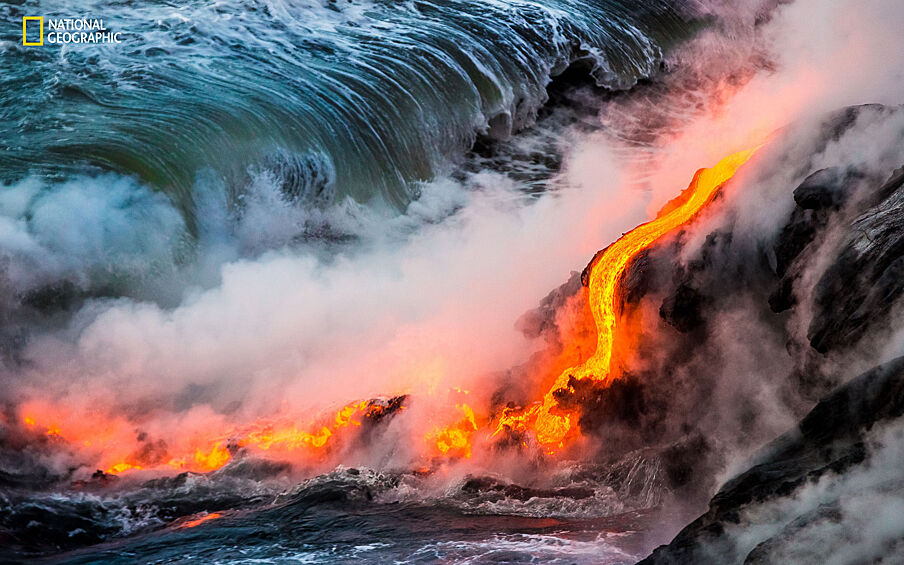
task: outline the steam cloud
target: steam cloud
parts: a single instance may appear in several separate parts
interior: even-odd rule
[[[71,420],[103,406],[125,416],[136,429],[177,446],[181,436],[209,429],[222,430],[276,414],[298,418],[354,400],[392,394],[413,393],[413,406],[395,433],[422,441],[423,429],[449,423],[449,389],[468,389],[470,405],[487,406],[504,381],[498,371],[521,364],[545,344],[518,331],[513,323],[601,247],[646,218],[687,184],[695,170],[739,149],[763,142],[769,134],[793,122],[798,126],[751,162],[717,204],[683,234],[679,268],[700,257],[707,235],[729,225],[734,238],[724,254],[738,263],[771,243],[792,211],[790,192],[811,172],[826,166],[851,166],[873,179],[885,178],[904,161],[904,117],[865,115],[841,138],[814,152],[818,118],[845,105],[867,103],[899,104],[904,65],[898,34],[904,27],[904,10],[897,1],[800,1],[789,4],[736,2],[697,6],[717,17],[717,25],[681,48],[669,62],[675,74],[664,78],[665,93],[604,105],[601,117],[611,130],[576,137],[555,193],[526,205],[514,182],[496,173],[482,172],[470,188],[444,178],[423,186],[423,196],[400,218],[347,201],[325,211],[306,210],[280,197],[277,178],[257,175],[241,212],[230,211],[217,197],[218,187],[197,181],[200,226],[194,242],[179,214],[165,199],[132,180],[108,175],[49,185],[33,178],[0,189],[0,255],[5,265],[2,284],[11,300],[3,305],[10,345],[2,350],[2,392],[12,405],[46,401],[71,408]],[[784,337],[739,295],[713,318],[707,348],[680,370],[679,379],[713,383],[711,409],[699,426],[716,440],[720,478],[737,469],[753,450],[791,425],[811,401],[803,392],[786,390],[787,378],[803,361],[787,354]],[[70,318],[49,320],[20,305],[21,298],[64,280],[80,299]],[[884,359],[904,350],[899,332],[875,337],[836,380],[857,374],[879,350]],[[640,109],[660,119],[652,141],[636,149],[617,142],[632,126],[623,117]],[[788,320],[785,332],[801,343],[811,314],[803,306]],[[404,464],[418,456],[416,441],[390,448],[392,464]],[[637,306],[651,311],[646,330],[664,340],[652,296]],[[900,447],[900,429],[877,438],[884,458]],[[796,291],[805,306],[820,266],[817,262]],[[877,478],[880,464],[845,481],[843,489]],[[635,360],[640,368],[655,371],[666,355]],[[741,404],[759,414],[752,424],[738,415]],[[353,244],[333,243],[324,234],[352,239]],[[853,500],[845,519],[857,519]],[[375,460],[348,463],[387,464],[375,454]],[[479,454],[470,465],[490,464]]]

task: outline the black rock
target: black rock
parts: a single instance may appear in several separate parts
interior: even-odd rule
[[[858,171],[845,170],[837,167],[832,167],[819,170],[808,176],[794,191],[793,196],[796,203],[801,209],[817,210],[831,208],[836,210],[841,208],[851,195],[850,189],[856,180],[863,177]]]
[[[904,412],[904,356],[872,369],[841,387],[816,405],[794,430],[790,431],[767,446],[749,469],[727,482],[711,500],[708,511],[686,527],[667,545],[660,547],[640,563],[648,565],[679,564],[714,564],[746,562],[767,563],[770,543],[777,544],[809,521],[830,517],[830,509],[823,515],[802,514],[772,540],[764,540],[745,556],[732,537],[726,534],[727,529],[738,524],[741,511],[757,505],[790,495],[803,485],[814,481],[828,472],[842,473],[867,461],[869,454],[864,442],[866,433],[877,423],[900,418]]]
[[[792,193],[796,206],[789,221],[782,230],[773,248],[776,259],[776,272],[781,276],[785,275],[794,261],[827,225],[832,212],[836,212],[849,200],[862,176],[859,172],[844,170],[834,167],[819,170],[808,176]]]
[[[842,349],[852,346],[872,327],[887,320],[893,305],[904,291],[904,189],[904,177],[898,172],[876,192],[883,199],[854,220],[837,258],[823,274],[815,289],[814,304],[816,313],[808,329],[808,337],[813,348],[823,353],[833,349]]]
[[[680,284],[673,294],[669,295],[663,302],[659,312],[662,319],[682,333],[687,333],[702,326],[704,322],[702,311],[706,298],[695,288],[687,284]]]
[[[782,529],[780,533],[757,545],[746,557],[743,565],[768,565],[775,562],[773,555],[780,551],[788,544],[793,542],[796,536],[800,535],[801,531],[817,524],[832,521],[836,522],[842,519],[841,512],[836,503],[820,505],[816,510],[804,514],[791,522]]]
[[[463,494],[470,495],[480,495],[483,499],[492,498],[496,500],[501,500],[506,498],[524,501],[534,498],[558,498],[563,497],[577,500],[591,497],[596,493],[592,488],[571,486],[570,487],[544,488],[529,487],[501,481],[488,477],[472,477],[467,480],[460,489]]]

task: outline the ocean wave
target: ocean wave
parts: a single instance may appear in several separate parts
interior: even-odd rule
[[[247,559],[293,558],[312,563],[353,561],[359,558],[408,562],[445,558],[465,563],[516,555],[585,562],[633,563],[628,547],[637,515],[615,516],[614,493],[602,484],[595,485],[597,492],[608,492],[605,511],[589,507],[602,501],[599,495],[586,496],[575,487],[546,491],[508,484],[523,493],[505,498],[502,508],[474,502],[474,493],[459,483],[448,484],[445,477],[341,467],[293,485],[286,468],[260,461],[205,474],[185,473],[172,477],[143,476],[121,479],[100,473],[65,487],[43,491],[12,489],[0,492],[0,532],[11,542],[2,554],[6,557],[26,558],[63,550],[73,551],[55,556],[66,562],[121,561],[140,545],[142,554],[165,560],[171,555],[202,557],[215,554],[225,562],[240,563]],[[220,544],[214,540],[237,540],[236,535],[244,542]],[[490,498],[499,493],[490,488],[482,494]],[[572,508],[575,503],[583,503],[583,511]],[[480,523],[491,526],[482,531]]]
[[[0,180],[9,183],[35,173],[54,180],[97,170],[128,174],[167,193],[195,226],[196,176],[206,169],[225,179],[229,198],[237,198],[255,172],[265,168],[278,174],[289,197],[333,201],[347,196],[401,210],[417,193],[417,182],[433,178],[481,134],[501,139],[533,122],[545,99],[548,80],[579,59],[598,83],[612,89],[627,88],[658,71],[665,46],[686,31],[677,13],[667,3],[559,0],[545,3],[512,0],[435,2],[245,0],[228,4],[211,0],[194,0],[176,5],[166,2],[114,5],[105,0],[94,0],[80,5],[81,14],[104,18],[106,27],[123,33],[124,43],[113,46],[70,46],[0,51],[3,90],[0,146],[8,148]],[[58,1],[41,3],[44,18],[71,17],[71,3]],[[6,5],[0,11],[5,19],[14,20],[38,8]]]

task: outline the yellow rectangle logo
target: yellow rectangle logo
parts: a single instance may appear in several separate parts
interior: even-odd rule
[[[28,46],[39,46],[43,45],[44,36],[43,31],[43,16],[33,17],[24,16],[22,23],[22,35],[23,45]],[[36,42],[31,42],[27,41],[27,21],[33,21],[37,20],[39,23],[39,40]]]

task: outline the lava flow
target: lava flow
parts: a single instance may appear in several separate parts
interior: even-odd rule
[[[541,401],[525,409],[505,409],[499,420],[496,433],[508,430],[523,432],[532,429],[538,441],[550,450],[563,446],[563,441],[571,433],[577,414],[560,406],[557,397],[560,391],[573,391],[573,382],[589,379],[605,384],[614,378],[610,368],[620,301],[619,292],[619,281],[634,257],[667,233],[689,222],[712,198],[716,191],[734,175],[738,168],[746,162],[758,148],[738,152],[724,158],[711,168],[699,170],[686,190],[662,209],[656,218],[631,230],[595,256],[589,268],[589,301],[597,332],[597,344],[594,354],[581,365],[567,369],[559,375]]]
[[[471,458],[471,440],[473,435],[478,429],[477,421],[473,410],[466,404],[460,404],[455,407],[464,415],[456,424],[442,428],[437,427],[434,431],[427,434],[426,439],[429,443],[435,444],[438,454],[445,456]]]
[[[137,433],[133,424],[121,417],[104,418],[94,414],[73,414],[61,408],[37,403],[22,407],[22,421],[27,429],[43,437],[46,442],[80,445],[98,454],[98,462],[107,473],[117,474],[144,469],[162,469],[203,472],[219,469],[241,454],[267,453],[269,457],[313,463],[326,461],[329,453],[337,454],[357,437],[364,437],[378,423],[406,408],[405,395],[383,400],[358,401],[347,405],[328,417],[301,429],[293,419],[262,420],[243,428],[227,427],[224,420],[220,433],[192,435],[168,445],[161,440],[154,442],[144,433]],[[756,152],[755,148],[730,155],[711,168],[699,170],[686,190],[662,209],[656,218],[633,229],[595,256],[588,268],[589,304],[596,328],[597,338],[594,354],[582,364],[563,371],[542,398],[527,408],[506,408],[499,418],[494,435],[502,432],[531,433],[549,454],[564,446],[565,440],[576,432],[577,409],[559,405],[562,393],[573,392],[576,382],[589,379],[606,386],[615,376],[610,368],[620,306],[619,283],[628,266],[637,255],[667,233],[689,222],[712,198],[715,193]],[[431,458],[470,458],[472,453],[472,443],[486,419],[477,417],[471,407],[463,403],[456,403],[457,419],[447,427],[435,427],[424,435]]]
[[[319,423],[303,428],[291,421],[260,421],[246,428],[234,429],[211,437],[191,438],[177,445],[167,445],[161,441],[154,442],[139,432],[137,440],[134,426],[124,419],[112,417],[100,417],[96,414],[72,414],[61,408],[40,404],[32,404],[25,407],[26,413],[22,420],[27,429],[52,441],[81,446],[89,450],[96,447],[101,449],[100,466],[110,475],[145,469],[169,469],[182,471],[209,472],[223,467],[239,452],[267,452],[273,456],[288,459],[320,460],[334,447],[340,434],[349,435],[349,431],[367,425],[373,425],[388,415],[404,409],[404,396],[383,400],[360,401],[347,405]]]
[[[196,527],[204,523],[214,520],[218,519],[223,516],[221,513],[216,512],[212,513],[209,513],[194,519],[189,520],[185,522],[178,526],[180,529],[184,529]]]

